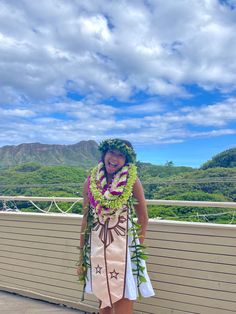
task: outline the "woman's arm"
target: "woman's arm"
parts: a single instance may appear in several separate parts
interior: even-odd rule
[[[80,249],[83,249],[84,243],[84,231],[86,227],[87,223],[88,207],[89,203],[88,194],[88,179],[86,179],[85,183],[84,181],[83,194],[83,215],[81,227],[80,238]]]
[[[80,254],[77,271],[78,275],[80,275],[82,270],[81,271],[81,267],[83,256],[82,252],[84,244],[84,232],[86,228],[87,224],[87,219],[89,202],[88,195],[88,179],[86,179],[85,183],[84,181],[83,194],[83,215],[81,227],[80,234],[80,247],[79,245],[80,250]]]
[[[144,241],[146,230],[148,222],[148,213],[145,198],[143,188],[139,179],[138,177],[133,187],[133,194],[138,203],[134,205],[138,220],[137,222],[141,227],[139,237],[140,235],[140,243],[142,244]]]

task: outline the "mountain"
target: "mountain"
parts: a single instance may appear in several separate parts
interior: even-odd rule
[[[201,169],[215,168],[220,167],[228,168],[232,168],[236,167],[236,148],[232,148],[224,151],[212,157],[213,158],[202,165]]]
[[[35,162],[44,165],[65,165],[86,167],[90,167],[96,164],[100,156],[100,154],[97,148],[98,144],[92,140],[87,141],[82,141],[78,143],[71,145],[44,144],[38,143],[24,143],[16,146],[14,145],[4,146],[0,148],[0,167],[7,167],[19,165],[25,163],[31,162]]]

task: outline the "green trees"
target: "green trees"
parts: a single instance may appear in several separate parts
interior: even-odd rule
[[[210,160],[203,164],[201,168],[203,169],[214,168],[218,167],[231,168],[236,167],[236,148],[232,148],[224,151],[216,155]]]
[[[0,170],[0,195],[16,195],[39,196],[82,196],[82,189],[83,183],[88,172],[86,169],[72,166],[42,166],[36,163],[27,163],[22,165]]]
[[[139,176],[144,188],[146,199],[165,199],[178,200],[201,201],[236,201],[236,167],[211,167],[196,169],[189,167],[175,167],[171,161],[162,166],[138,162],[137,164]],[[27,163],[22,165],[0,170],[0,195],[50,196],[75,197],[82,197],[83,182],[90,171],[84,168],[69,166],[43,166],[36,163]],[[160,217],[166,219],[217,222],[232,222],[233,216],[233,210],[214,208],[207,208],[175,206],[149,206],[149,216],[152,218]],[[27,202],[16,203],[23,210],[35,210],[31,204]],[[80,204],[78,204],[70,210],[71,212],[80,213],[82,209]],[[231,166],[234,159],[234,152],[230,151],[230,157],[227,157]],[[60,207],[66,210],[72,205],[60,203]],[[45,208],[49,205],[43,202],[41,205]],[[222,215],[218,215],[224,211],[228,214]],[[58,211],[54,205],[53,211]]]

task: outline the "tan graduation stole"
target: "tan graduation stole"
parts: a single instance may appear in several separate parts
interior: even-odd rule
[[[126,275],[127,240],[127,231],[128,225],[127,208],[125,207],[118,213],[116,213],[115,217],[107,217],[105,220],[100,217],[96,217],[91,232],[91,270],[92,290],[95,295],[101,302],[100,308],[108,307],[112,307],[112,304],[121,299],[124,298]]]

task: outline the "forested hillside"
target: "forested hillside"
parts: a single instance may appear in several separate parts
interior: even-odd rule
[[[74,196],[78,195],[81,196],[83,182],[88,172],[85,168],[69,166],[45,166],[35,163],[27,163],[22,165],[0,170],[0,195],[16,195],[39,196]]]
[[[218,167],[231,168],[236,167],[236,148],[232,148],[224,151],[212,157],[212,159],[203,164],[201,168],[203,169],[214,168]]]
[[[176,167],[171,164],[160,166],[137,162],[139,176],[144,186],[145,194],[147,199],[165,199],[188,200],[215,201],[236,201],[236,167],[232,168],[223,168],[195,169],[188,167]],[[84,168],[68,166],[45,166],[35,163],[25,163],[27,164],[0,170],[0,195],[52,196],[82,196],[83,183],[89,171]],[[170,206],[149,206],[149,213],[150,217],[160,217],[170,219],[181,220],[227,222],[231,221],[233,212],[224,216],[207,216],[209,214],[222,212],[223,209],[197,208]],[[18,207],[33,210],[32,206],[26,202],[22,202]],[[81,206],[77,206],[73,208],[73,212],[81,212]],[[205,218],[196,218],[196,216],[206,214]]]

